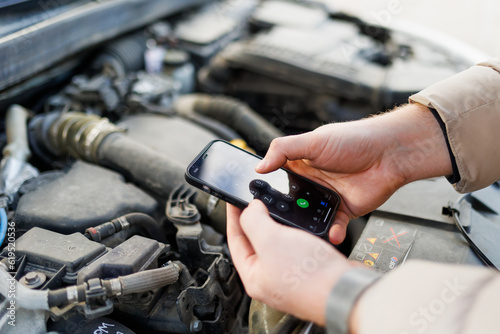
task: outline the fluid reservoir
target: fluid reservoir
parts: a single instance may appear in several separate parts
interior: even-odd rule
[[[181,50],[171,49],[166,52],[164,59],[163,68],[164,73],[170,76],[176,80],[181,83],[181,94],[188,94],[193,92],[195,87],[195,70],[194,66],[190,61],[190,57],[188,53]]]

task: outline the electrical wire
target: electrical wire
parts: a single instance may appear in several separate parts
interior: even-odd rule
[[[458,229],[469,245],[472,250],[485,265],[491,268],[496,270],[500,270],[487,256],[476,244],[472,239],[468,233],[463,226],[459,217],[460,213],[457,209],[450,207],[455,224]],[[462,201],[464,198],[463,196],[458,202]]]
[[[8,221],[6,212],[5,208],[0,208],[0,245],[2,245],[4,240],[6,236],[7,230]]]

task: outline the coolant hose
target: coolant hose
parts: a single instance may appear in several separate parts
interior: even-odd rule
[[[127,136],[122,129],[111,123],[106,118],[75,112],[52,113],[35,117],[30,124],[30,135],[34,142],[38,143],[38,151],[43,154],[59,157],[68,154],[78,159],[105,166],[118,171],[131,180],[160,197],[168,198],[168,194],[177,185],[172,181],[184,179],[184,166],[177,162],[170,159],[147,146]]]
[[[54,113],[38,116],[30,122],[30,131],[31,141],[38,144],[37,152],[50,156],[62,156],[68,154],[76,158],[101,165],[117,171],[136,184],[149,191],[161,198],[167,199],[170,193],[184,180],[185,166],[178,162],[129,137],[122,130],[104,118],[75,112],[59,113]],[[208,213],[208,217],[212,220],[211,212],[225,212],[224,202],[218,201],[214,207],[208,200],[199,203],[199,210]],[[225,225],[225,215],[216,215],[219,220],[216,225],[220,226]],[[218,229],[222,234],[224,229]]]
[[[0,294],[6,298],[12,300],[11,295],[15,295],[15,304],[16,308],[21,308],[33,310],[49,310],[48,297],[48,290],[38,291],[40,290],[33,290],[23,285],[13,278],[7,271],[7,269],[4,264],[0,264]]]
[[[151,191],[160,197],[167,198],[170,192],[179,184],[173,181],[183,180],[185,171],[185,166],[161,154],[131,138],[121,133],[112,133],[103,140],[97,151],[97,158],[99,164],[119,171],[127,177],[131,178],[135,183]]]
[[[227,125],[242,135],[245,140],[249,143],[249,146],[260,151],[266,151],[273,139],[285,135],[281,131],[253,110],[246,104],[233,98],[222,96],[214,96],[201,94],[181,95],[175,102],[174,108],[180,115],[190,118],[194,118],[192,114],[198,114],[210,117]]]

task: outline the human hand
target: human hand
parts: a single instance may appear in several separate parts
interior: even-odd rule
[[[233,262],[239,273],[248,295],[261,301],[267,305],[306,320],[313,321],[321,325],[325,325],[325,314],[327,297],[332,288],[343,273],[357,264],[347,261],[345,257],[325,241],[307,232],[280,224],[271,219],[265,205],[260,200],[253,200],[243,212],[239,209],[231,205],[227,205],[227,229],[228,243]]]
[[[349,220],[368,213],[380,206],[400,187],[415,180],[452,174],[451,163],[444,136],[438,123],[427,107],[419,104],[410,104],[402,107],[392,112],[358,121],[325,125],[311,132],[299,135],[278,138],[273,141],[264,159],[255,169],[260,173],[268,173],[283,166],[316,182],[337,191],[343,197],[329,235],[330,241],[336,245],[344,240]]]

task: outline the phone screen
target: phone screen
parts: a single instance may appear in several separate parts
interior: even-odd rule
[[[258,174],[254,169],[256,165],[261,159],[254,155],[223,141],[214,141],[192,162],[187,171],[187,177],[189,182],[233,204],[242,204],[239,206],[245,206],[255,198],[261,200],[267,207],[274,218],[286,224],[301,228],[317,235],[323,235],[327,233],[336,212],[340,199],[336,193],[296,174],[282,168],[267,174]]]

